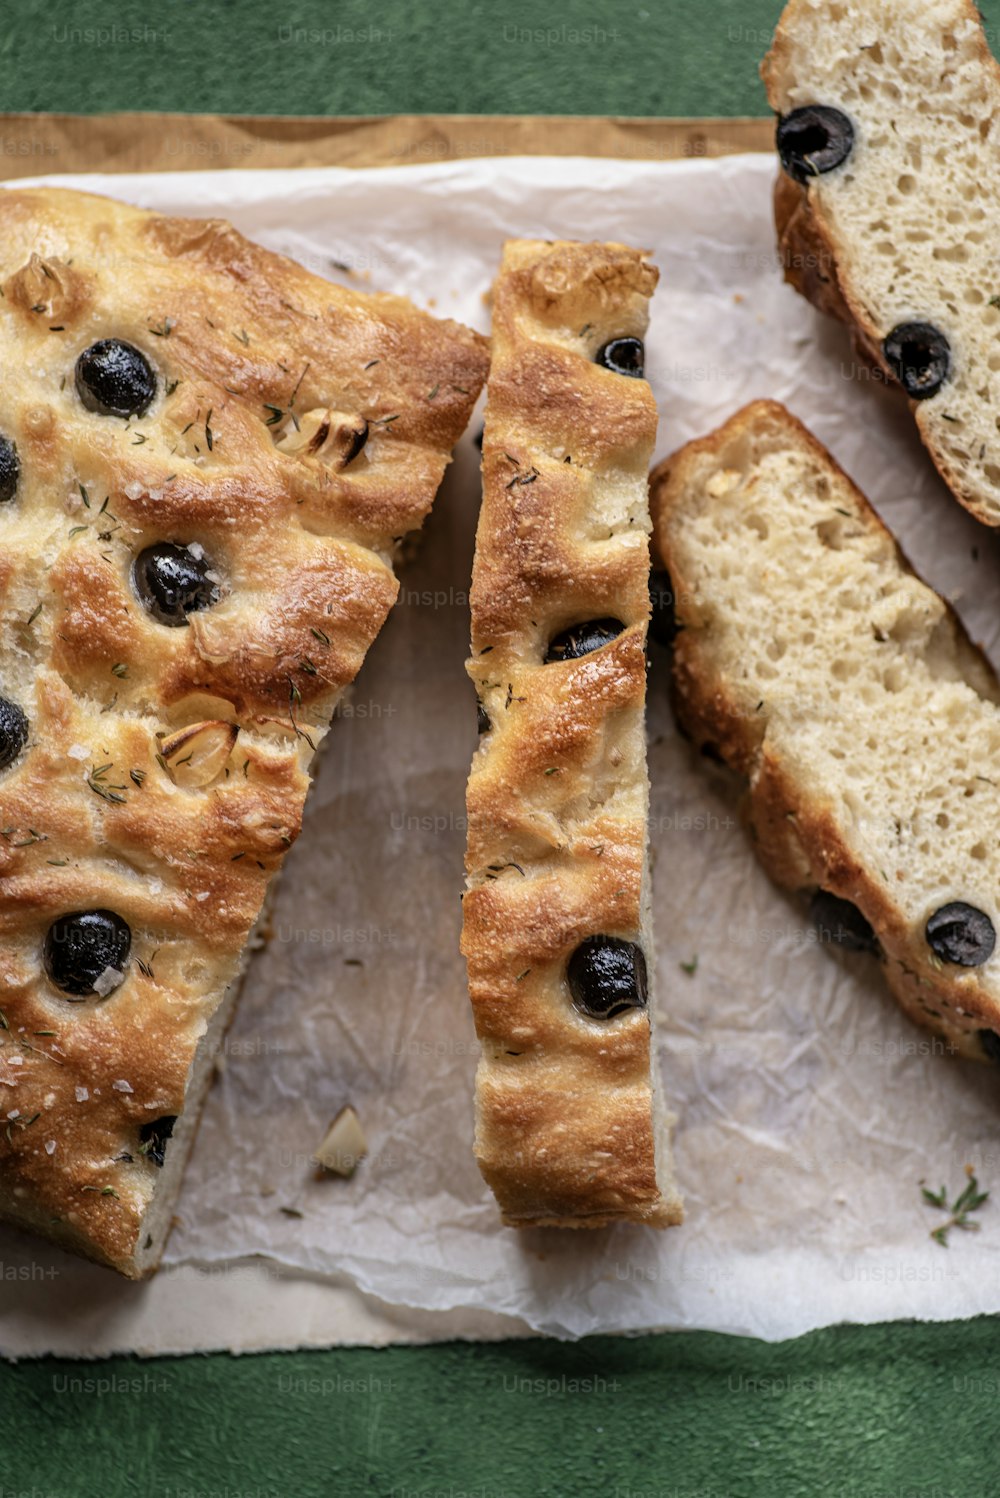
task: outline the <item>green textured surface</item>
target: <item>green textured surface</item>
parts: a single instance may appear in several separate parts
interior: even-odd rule
[[[769,1498],[991,1498],[1000,1486],[993,1446],[997,1336],[992,1322],[897,1328],[892,1333],[841,1328],[775,1347],[710,1335],[591,1340],[574,1346],[542,1342],[274,1355],[87,1364],[48,1361],[0,1370],[3,1430],[16,1451],[0,1477],[2,1495],[155,1495],[162,1498],[359,1498],[367,1494],[415,1498]],[[84,1381],[117,1381],[101,1393]]]
[[[343,1498],[371,1494],[408,1498],[573,1498],[594,1493],[625,1498],[986,1498],[1000,1490],[992,1427],[999,1383],[999,1323],[985,1319],[964,1324],[833,1329],[778,1347],[709,1335],[590,1340],[571,1347],[542,1342],[188,1359],[74,1364],[49,1360],[0,1368],[0,1498],[117,1498],[128,1493],[166,1498]],[[0,32],[5,108],[74,111],[150,109],[254,113],[515,112],[662,114],[765,113],[756,67],[780,8],[776,0],[566,0],[545,10],[527,0],[497,6],[448,0],[431,8],[390,0],[376,8],[311,0],[290,10],[263,3],[71,5],[66,0],[19,0]],[[513,28],[599,28],[589,36],[524,39]],[[284,40],[288,27],[325,31],[319,40]],[[376,28],[376,38],[349,40],[348,28]],[[99,36],[110,28],[149,28],[138,35]]]
[[[181,1],[151,6],[128,0],[114,6],[94,0],[19,0],[6,8],[0,46],[5,109],[96,112],[114,108],[286,114],[471,113],[561,113],[658,115],[767,113],[756,69],[781,8],[777,0],[560,0],[504,0],[501,5],[475,0],[383,0],[376,6],[361,0],[300,0],[294,5]]]

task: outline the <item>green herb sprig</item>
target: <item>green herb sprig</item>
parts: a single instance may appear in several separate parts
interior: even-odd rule
[[[971,1166],[966,1166],[967,1184],[949,1208],[947,1188],[944,1186],[936,1193],[922,1186],[922,1194],[926,1204],[950,1213],[948,1221],[931,1231],[930,1237],[942,1247],[948,1247],[948,1234],[953,1227],[965,1231],[980,1231],[980,1222],[970,1220],[969,1214],[979,1210],[989,1198],[990,1192],[981,1192],[975,1175]]]

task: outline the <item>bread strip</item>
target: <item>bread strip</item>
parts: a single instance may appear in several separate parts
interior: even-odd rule
[[[861,377],[897,380],[900,345],[915,398],[910,402],[918,430],[938,470],[959,501],[985,525],[1000,525],[1000,360],[1000,275],[996,261],[996,228],[1000,215],[996,162],[1000,125],[1000,68],[989,50],[977,8],[967,0],[790,0],[762,70],[772,108],[783,118],[815,104],[845,115],[854,142],[846,154],[843,138],[824,154],[821,124],[799,140],[813,153],[800,169],[788,158],[775,187],[775,217],[786,277],[805,297],[852,327],[862,363]],[[935,348],[932,368],[926,365],[934,332],[945,337],[950,353]]]
[[[1000,955],[986,952],[1000,918],[1000,684],[946,602],[918,578],[870,505],[818,442],[781,405],[760,401],[657,467],[652,477],[654,540],[672,580],[677,626],[673,675],[678,718],[697,746],[712,750],[749,781],[748,809],[754,850],[778,885],[811,895],[820,889],[852,904],[864,919],[823,899],[817,912],[822,935],[875,947],[892,991],[911,1018],[945,1038],[949,1050],[978,1059],[1000,1059]],[[956,901],[980,914],[972,923],[975,966],[955,961],[956,930],[944,955],[937,913]]]
[[[620,245],[510,241],[494,292],[493,344],[483,451],[483,497],[472,585],[472,656],[468,667],[487,721],[468,786],[468,889],[464,901],[463,947],[482,1054],[477,1073],[476,1157],[509,1225],[600,1226],[622,1219],[662,1226],[681,1221],[681,1205],[671,1174],[667,1119],[658,1112],[648,1009],[631,1008],[611,1019],[592,1018],[573,1005],[566,968],[582,942],[598,933],[642,944],[651,978],[654,970],[646,853],[648,792],[644,728],[649,529],[646,468],[655,438],[656,410],[647,382],[599,366],[594,357],[611,339],[643,337],[657,274],[641,253]],[[543,662],[553,639],[576,624],[611,618],[622,626],[615,638],[578,658]]]

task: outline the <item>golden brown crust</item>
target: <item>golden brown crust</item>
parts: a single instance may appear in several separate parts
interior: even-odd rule
[[[0,343],[5,371],[0,434],[15,441],[22,470],[17,494],[0,512],[0,692],[22,704],[31,722],[28,748],[0,778],[0,1005],[0,1213],[129,1273],[158,1171],[138,1150],[140,1125],[181,1111],[197,1041],[238,964],[270,879],[299,830],[309,762],[341,690],[353,679],[397,592],[390,561],[395,541],[422,521],[486,375],[486,344],[475,333],[425,315],[400,298],[347,292],[248,242],[226,223],[170,219],[88,195],[59,190],[17,190],[0,194]],[[50,922],[64,912],[104,907],[128,920],[134,939],[125,981],[107,997],[71,1002],[45,978],[39,954]],[[161,626],[140,606],[130,579],[135,553],[155,540],[200,544],[221,578],[223,599],[179,628]],[[144,352],[157,374],[157,394],[147,414],[127,421],[86,411],[74,390],[77,355],[103,337],[122,337]],[[357,460],[344,464],[345,442],[317,452],[287,446],[297,419],[321,409],[369,430]],[[221,732],[194,785],[191,750],[168,763],[160,752],[170,732],[198,722]]]
[[[767,737],[767,706],[758,714],[749,713],[718,666],[707,602],[686,562],[679,511],[707,457],[725,467],[726,455],[743,453],[752,442],[801,445],[844,487],[862,523],[891,541],[900,570],[913,574],[910,564],[875,511],[827,451],[797,419],[777,402],[757,401],[738,412],[718,430],[691,443],[660,464],[650,476],[655,551],[671,577],[679,633],[674,646],[673,687],[678,720],[698,747],[716,749],[723,760],[748,780],[748,811],[755,853],[776,884],[793,891],[827,890],[857,906],[879,937],[886,979],[897,1000],[913,1020],[942,1036],[951,1050],[978,1060],[986,1059],[975,1032],[984,1028],[1000,1031],[1000,1008],[972,969],[946,969],[915,933],[883,879],[848,844],[835,811],[803,776],[796,773]],[[967,667],[985,695],[997,701],[1000,685],[987,660],[968,638],[952,608],[944,604]]]
[[[647,383],[612,373],[593,362],[596,351],[614,336],[643,336],[656,273],[640,253],[619,245],[509,241],[494,292],[493,348],[483,449],[483,495],[472,587],[472,677],[491,726],[475,759],[468,789],[469,826],[463,945],[482,1056],[477,1077],[476,1158],[510,1225],[598,1226],[622,1219],[663,1226],[681,1219],[680,1199],[656,1177],[649,1019],[637,1009],[606,1023],[584,1017],[571,1003],[565,976],[567,961],[582,939],[598,933],[639,939],[643,926],[646,783],[643,731],[648,565],[645,469],[655,436],[657,412]],[[610,643],[579,659],[542,664],[550,638],[576,623],[612,617],[625,627]],[[632,484],[633,510],[612,514],[605,494],[610,474]]]

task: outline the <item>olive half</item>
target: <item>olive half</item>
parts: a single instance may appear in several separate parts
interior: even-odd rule
[[[0,771],[8,768],[19,755],[27,742],[29,731],[29,721],[20,706],[7,698],[0,696]]]
[[[944,962],[965,967],[980,967],[992,956],[995,947],[996,936],[993,922],[985,912],[964,902],[947,903],[931,915],[927,922],[925,930],[926,939],[934,952]]]
[[[601,648],[622,633],[626,626],[614,618],[603,618],[574,625],[558,634],[550,641],[544,659],[545,663],[560,662],[579,658]]]
[[[783,168],[794,180],[803,183],[833,170],[845,161],[853,149],[855,138],[854,126],[848,116],[834,106],[810,105],[793,110],[778,121],[776,142]]]
[[[595,357],[595,362],[614,373],[640,379],[644,377],[644,343],[640,338],[630,336],[617,338],[609,341],[600,348]]]
[[[573,953],[567,966],[567,979],[575,1008],[590,1017],[605,1020],[614,1018],[630,1009],[647,1007],[647,971],[644,953],[636,943],[621,938],[599,935],[586,938]]]
[[[951,365],[951,351],[949,341],[939,329],[927,322],[912,322],[898,325],[885,339],[883,345],[884,357],[894,375],[910,397],[915,400],[925,400],[937,394],[949,376]]]
[[[144,549],[135,560],[133,567],[133,584],[138,597],[150,615],[165,626],[178,627],[185,625],[189,614],[212,606],[219,598],[218,586],[209,575],[213,570],[210,562],[203,554],[197,555],[185,546],[170,542],[156,542]]]
[[[66,993],[83,996],[98,992],[96,986],[109,969],[124,973],[131,946],[131,930],[127,923],[114,912],[103,908],[65,914],[52,923],[46,936],[43,952],[45,970],[52,982]]]
[[[829,942],[854,952],[879,953],[880,949],[878,940],[872,927],[862,913],[854,904],[820,888],[813,895],[810,906],[810,917],[821,942]]]
[[[112,338],[98,341],[80,354],[75,367],[75,383],[81,401],[88,410],[104,415],[130,417],[144,414],[154,399],[156,392],[156,378],[149,362],[139,349],[124,340]]]
[[[171,1137],[174,1125],[177,1119],[177,1115],[164,1115],[141,1126],[139,1133],[142,1144],[142,1153],[158,1167],[163,1167],[167,1140]]]
[[[14,499],[20,476],[20,464],[15,443],[4,436],[0,436],[0,503],[6,503]]]

